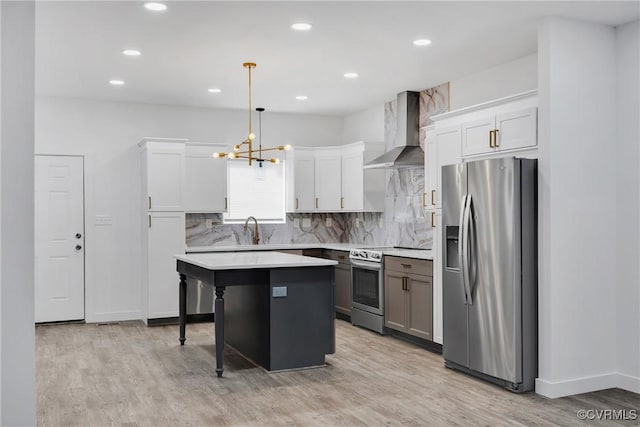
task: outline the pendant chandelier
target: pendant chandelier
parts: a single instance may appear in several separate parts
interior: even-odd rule
[[[258,150],[253,150],[253,142],[255,135],[252,131],[252,86],[251,73],[252,69],[256,67],[256,63],[246,62],[243,67],[248,69],[248,83],[249,87],[248,96],[248,136],[243,142],[234,146],[234,151],[229,153],[220,152],[212,154],[215,158],[221,158],[226,157],[230,159],[247,159],[251,167],[253,161],[259,162],[260,167],[266,161],[277,164],[281,161],[277,158],[271,158],[267,159],[263,158],[263,152],[279,150],[278,151],[288,150],[292,147],[289,145],[283,145],[267,148],[262,148],[262,143],[261,138]],[[264,109],[257,109],[261,113]],[[242,147],[246,149],[241,151]]]

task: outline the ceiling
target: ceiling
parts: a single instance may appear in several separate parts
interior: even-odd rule
[[[252,60],[258,64],[253,74],[254,104],[272,111],[342,115],[365,109],[393,98],[398,91],[423,89],[534,53],[537,49],[537,25],[544,16],[555,15],[617,26],[640,18],[640,2],[480,2],[212,2],[165,2],[169,8],[163,12],[149,12],[141,2],[52,2],[36,2],[36,94],[43,95],[222,108],[247,108],[247,74],[241,63]],[[310,22],[314,28],[304,33],[293,31],[289,26],[296,22]],[[433,40],[430,46],[416,47],[411,42],[419,37]],[[142,56],[126,57],[120,52],[127,48],[140,49]],[[359,72],[359,78],[350,81],[342,76],[347,71]],[[126,84],[116,88],[107,82],[117,78]],[[220,88],[222,93],[210,94],[207,88]],[[307,95],[308,101],[296,101],[296,95]]]

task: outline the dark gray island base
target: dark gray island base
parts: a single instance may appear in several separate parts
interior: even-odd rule
[[[225,342],[246,357],[269,371],[296,369],[324,365],[325,355],[335,353],[334,296],[334,277],[333,266],[278,267],[260,268],[258,263],[255,268],[227,269],[215,269],[211,266],[206,267],[178,259],[177,270],[180,275],[179,298],[180,344],[185,345],[187,276],[215,287],[215,340],[217,377],[221,377],[223,372],[223,352]]]

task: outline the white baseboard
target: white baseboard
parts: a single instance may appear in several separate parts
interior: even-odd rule
[[[618,387],[618,374],[612,373],[598,376],[587,377],[555,382],[549,381],[539,378],[536,379],[535,386],[535,392],[549,398],[556,398],[595,391]]]
[[[640,394],[640,377],[634,377],[619,373],[617,374],[618,380],[618,387],[625,390],[639,394]]]
[[[587,377],[555,382],[549,381],[539,378],[536,379],[535,386],[535,392],[549,398],[556,398],[578,394],[614,388],[619,388],[640,394],[640,378],[633,377],[617,373],[611,373],[603,375]]]
[[[122,311],[118,312],[103,312],[93,313],[91,316],[87,315],[86,320],[87,323],[94,323],[113,322],[133,320],[138,320],[142,318],[142,314],[141,311]]]

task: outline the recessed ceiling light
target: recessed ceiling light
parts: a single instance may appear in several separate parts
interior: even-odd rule
[[[165,4],[156,2],[148,2],[144,4],[145,8],[152,11],[163,11],[167,9],[167,7]]]
[[[127,56],[140,56],[141,54],[142,53],[138,50],[134,49],[126,49],[122,51],[123,54]]]
[[[414,40],[413,43],[416,46],[426,46],[431,44],[432,43],[431,40],[427,39],[416,39],[418,40]]]
[[[307,31],[311,29],[312,27],[312,25],[308,23],[293,23],[295,24],[291,25],[291,28],[298,31]]]
[[[309,98],[305,95],[298,95],[297,97],[296,95],[296,100],[306,100]]]
[[[344,73],[344,77],[350,79],[354,79],[358,77],[358,73],[352,72],[346,72],[348,73]]]
[[[209,88],[208,91],[210,93],[220,93],[221,91],[221,89],[217,88]]]
[[[110,84],[116,86],[121,86],[125,84],[125,82],[123,80],[113,79],[109,81]]]

